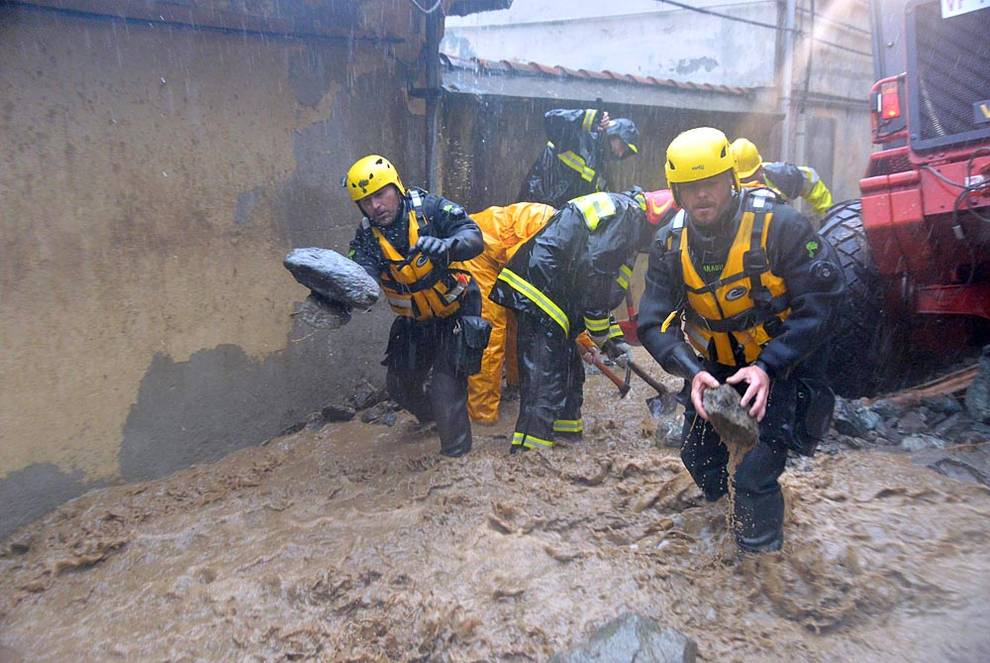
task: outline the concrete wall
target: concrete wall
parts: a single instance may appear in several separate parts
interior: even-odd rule
[[[5,5],[0,7],[0,298],[0,536],[92,486],[154,477],[278,435],[365,377],[381,379],[380,361],[391,316],[382,304],[338,332],[315,332],[294,321],[293,309],[306,293],[280,265],[291,247],[316,245],[343,250],[359,218],[338,180],[353,159],[376,150],[392,156],[408,183],[423,181],[424,121],[404,96],[407,72],[378,43],[278,36],[103,18]]]
[[[835,202],[859,197],[859,179],[864,175],[869,155],[872,150],[868,98],[874,77],[869,11],[866,2],[817,3],[814,23],[808,11],[798,13],[798,26],[804,36],[797,40],[794,75],[795,134],[793,161],[815,167],[831,188]],[[798,5],[808,10],[810,3],[806,0]]]

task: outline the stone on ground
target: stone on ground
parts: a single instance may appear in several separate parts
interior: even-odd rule
[[[566,652],[557,653],[550,659],[550,663],[654,663],[694,663],[697,653],[697,646],[694,641],[675,629],[662,627],[653,621],[634,613],[626,613],[596,630],[585,643]]]

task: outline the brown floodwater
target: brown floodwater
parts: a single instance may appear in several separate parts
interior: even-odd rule
[[[655,448],[644,399],[651,394],[641,383],[621,402],[602,376],[591,376],[587,390],[585,439],[546,451],[508,455],[514,413],[511,404],[498,426],[475,428],[475,449],[466,459],[441,459],[435,434],[421,432],[405,414],[393,428],[352,422],[301,432],[153,482],[112,487],[78,498],[13,535],[0,562],[0,661],[215,661],[322,660],[345,661],[538,661],[581,641],[590,631],[625,611],[638,612],[696,638],[702,661],[990,661],[990,490],[913,466],[906,455],[854,450],[795,463],[783,476],[787,508],[784,551],[761,557],[738,557],[726,527],[726,500],[706,504],[673,450]]]

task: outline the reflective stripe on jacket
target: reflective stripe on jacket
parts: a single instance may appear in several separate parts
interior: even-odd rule
[[[645,222],[645,200],[643,196],[601,192],[576,198],[556,214],[544,228],[521,246],[499,275],[490,295],[493,301],[513,309],[544,316],[569,336],[575,336],[584,328],[600,344],[622,332],[610,317],[610,311],[622,301],[637,251],[651,235]]]
[[[728,366],[748,365],[758,358],[761,350],[774,336],[790,313],[788,293],[784,280],[771,271],[766,252],[767,237],[774,216],[767,196],[750,195],[739,219],[734,240],[718,279],[707,284],[697,270],[690,248],[688,229],[680,213],[675,220],[669,242],[671,250],[678,251],[686,293],[685,320],[685,334],[689,343],[709,360]]]

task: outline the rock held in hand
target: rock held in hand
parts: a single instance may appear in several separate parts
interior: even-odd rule
[[[708,418],[724,443],[728,446],[733,445],[746,452],[755,446],[759,432],[758,424],[739,403],[741,398],[739,394],[731,385],[723,384],[716,388],[706,390],[703,399]]]
[[[359,264],[332,250],[312,247],[292,250],[283,260],[283,264],[299,283],[307,287],[327,300],[347,307],[368,308],[378,300],[380,293],[379,285]]]

